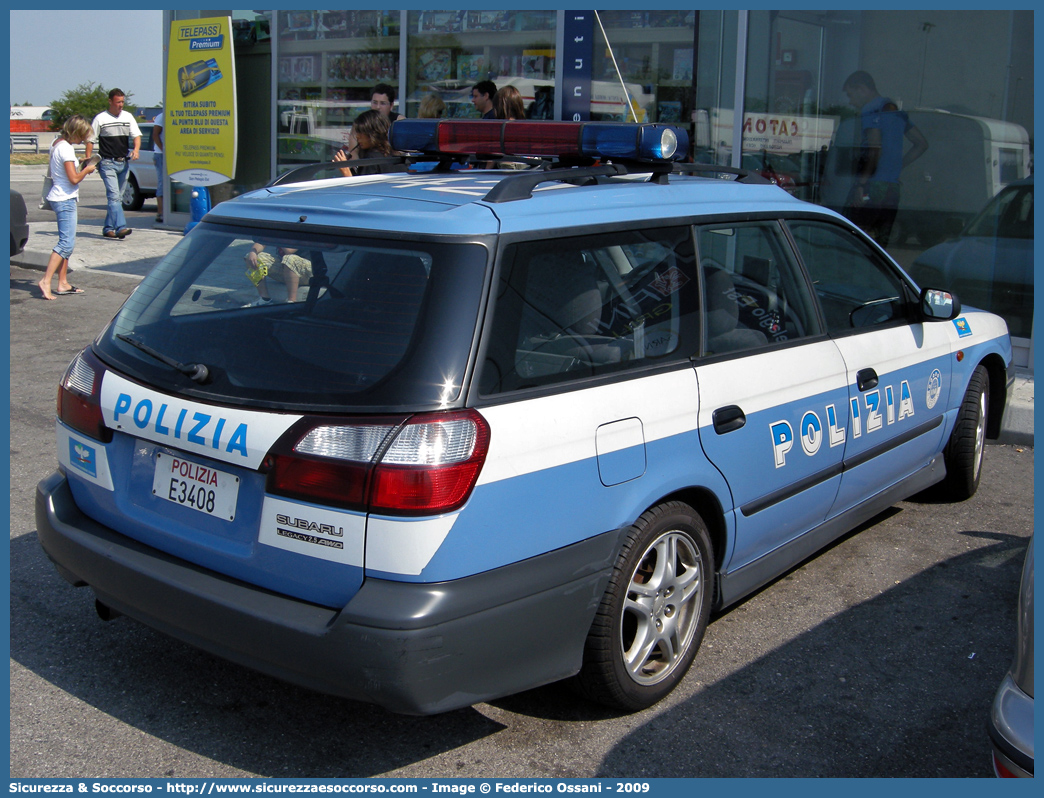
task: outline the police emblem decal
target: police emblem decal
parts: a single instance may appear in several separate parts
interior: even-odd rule
[[[926,402],[928,409],[932,409],[936,405],[941,393],[941,373],[938,369],[934,369],[928,377],[926,396]]]
[[[86,445],[70,436],[69,441],[69,446],[70,464],[92,477],[97,477],[96,452],[94,448]]]

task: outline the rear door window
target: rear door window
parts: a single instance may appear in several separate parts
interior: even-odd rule
[[[505,249],[497,288],[493,321],[480,379],[481,393],[489,395],[689,358],[696,351],[699,329],[697,287],[691,229],[683,227],[536,241],[512,245]]]

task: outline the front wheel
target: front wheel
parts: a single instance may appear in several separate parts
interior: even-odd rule
[[[984,456],[988,413],[989,376],[985,367],[979,364],[972,374],[969,385],[959,410],[953,431],[944,451],[947,474],[940,486],[941,495],[951,501],[962,501],[974,495],[979,484]]]
[[[713,594],[713,555],[707,525],[691,507],[678,501],[660,505],[643,514],[629,531],[586,642],[583,665],[575,681],[581,692],[591,699],[607,705],[632,711],[652,706],[672,691],[689,669],[707,628]]]

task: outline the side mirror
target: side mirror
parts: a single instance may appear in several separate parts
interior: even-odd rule
[[[947,321],[955,318],[961,313],[961,305],[957,296],[950,292],[939,289],[926,288],[921,291],[919,304],[921,315],[925,321]]]

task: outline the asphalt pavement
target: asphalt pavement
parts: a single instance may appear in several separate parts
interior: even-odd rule
[[[142,277],[170,251],[183,235],[183,229],[155,223],[152,214],[128,214],[127,219],[133,233],[122,241],[103,238],[102,233],[102,218],[93,218],[99,214],[85,214],[81,212],[75,250],[70,261],[70,271],[86,270]],[[1019,368],[1010,404],[1007,409],[999,442],[1032,446],[1034,439],[1033,411],[1034,391],[1033,371]],[[44,270],[52,248],[57,240],[57,224],[52,214],[34,213],[35,207],[30,212],[30,237],[24,252],[11,258],[12,265],[30,269]],[[44,174],[44,166],[11,166],[13,183],[16,177],[25,179]],[[34,217],[44,216],[41,221],[34,221]],[[34,198],[27,194],[27,203]]]

